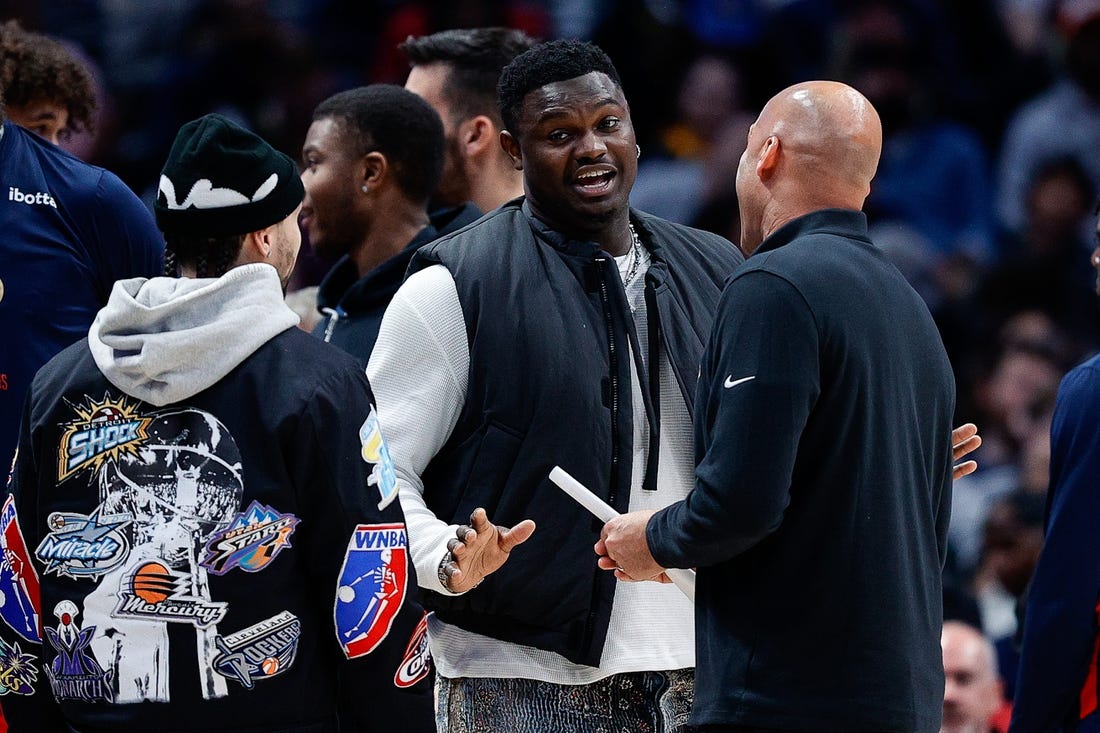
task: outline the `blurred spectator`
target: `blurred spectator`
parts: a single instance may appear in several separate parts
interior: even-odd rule
[[[704,55],[695,59],[686,71],[677,95],[677,117],[660,132],[660,145],[644,151],[631,197],[632,204],[638,208],[680,223],[690,223],[710,200],[732,192],[738,159],[745,146],[747,131],[755,117],[745,107],[741,91],[741,73],[731,62],[718,56]]]
[[[944,622],[941,640],[945,680],[945,689],[941,733],[993,733],[992,719],[1002,705],[1001,692],[995,655],[991,644],[978,630],[967,624],[955,621]]]
[[[1029,188],[1024,226],[1018,232],[1008,235],[1002,248],[1003,260],[988,273],[979,289],[978,298],[990,316],[990,327],[998,327],[1013,314],[1025,310],[1040,310],[1087,349],[1097,347],[1099,320],[1093,284],[1095,275],[1088,261],[1091,245],[1083,235],[1084,225],[1088,223],[1095,194],[1092,181],[1074,158],[1061,158],[1047,163],[1038,169]]]
[[[1011,619],[1018,618],[1018,609],[1026,601],[1026,590],[1033,574],[1043,545],[1043,526],[1045,506],[1045,494],[1027,492],[1018,490],[998,500],[991,506],[984,526],[982,580],[992,584],[985,596],[996,597],[1002,589],[1011,600]],[[1004,682],[1005,699],[1013,699],[1019,659],[1015,644],[1015,622],[1011,629],[1001,633],[994,633],[998,662]]]
[[[1028,189],[1038,170],[1049,161],[1069,157],[1077,161],[1088,174],[1094,191],[1100,186],[1100,12],[1089,18],[1072,30],[1067,49],[1065,74],[1047,91],[1022,107],[1009,121],[999,157],[997,214],[1002,225],[1011,231],[1019,231],[1025,226]]]
[[[954,571],[964,578],[974,571],[979,560],[983,528],[989,507],[993,502],[1020,487],[1032,492],[1045,492],[1049,444],[1045,432],[1057,384],[1077,355],[1060,331],[1046,315],[1028,311],[1011,318],[1002,330],[998,356],[973,388],[973,404],[962,404],[959,414],[971,416],[981,427],[983,443],[977,454],[980,470],[955,482],[952,500],[952,519],[949,529],[949,540],[956,564]]]
[[[927,61],[912,39],[912,20],[894,3],[881,0],[862,3],[845,21],[843,35],[846,57],[841,65],[844,77],[871,100],[882,118],[884,133],[882,158],[865,208],[872,223],[899,222],[913,232],[909,242],[923,266],[935,271],[959,260],[981,263],[992,259],[991,197],[987,156],[977,136],[970,129],[937,116],[931,104],[926,81]],[[945,281],[940,287],[950,289]]]

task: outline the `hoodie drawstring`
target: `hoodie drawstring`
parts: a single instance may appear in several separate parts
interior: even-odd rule
[[[321,311],[323,315],[329,317],[329,320],[326,326],[324,336],[324,342],[329,343],[331,339],[335,326],[341,315],[338,309],[323,307],[322,306]]]

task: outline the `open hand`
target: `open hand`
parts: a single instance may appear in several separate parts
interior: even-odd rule
[[[471,515],[469,524],[458,526],[456,536],[448,541],[448,548],[454,559],[443,568],[448,577],[447,589],[455,593],[462,593],[475,587],[488,575],[500,568],[508,559],[511,550],[528,539],[536,529],[533,520],[524,520],[510,529],[492,524],[483,508],[477,508]]]

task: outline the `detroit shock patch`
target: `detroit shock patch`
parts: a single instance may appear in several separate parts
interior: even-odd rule
[[[116,459],[125,455],[136,455],[138,447],[148,439],[147,429],[152,418],[138,414],[136,407],[123,397],[113,401],[106,393],[100,402],[85,396],[86,404],[82,406],[66,402],[76,414],[75,418],[62,426],[63,432],[58,448],[58,484],[84,468],[98,469],[109,459]]]
[[[246,572],[257,572],[265,568],[283,549],[291,547],[289,538],[300,520],[292,514],[281,514],[269,506],[265,506],[254,500],[245,511],[236,515],[228,527],[214,534],[206,545],[206,552],[201,564],[216,575],[224,575],[237,566]]]
[[[345,556],[338,583],[334,613],[338,640],[348,659],[363,656],[374,650],[388,634],[405,598],[408,570],[407,536],[405,524],[381,524],[377,525],[358,525],[354,531]]]

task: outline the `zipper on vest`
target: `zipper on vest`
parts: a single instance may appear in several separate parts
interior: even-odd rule
[[[608,503],[614,506],[615,494],[615,481],[619,459],[618,415],[619,403],[619,381],[616,343],[614,333],[613,317],[609,297],[607,279],[604,270],[607,260],[598,260],[601,277],[600,282],[601,297],[608,337],[611,393],[612,480],[609,492]]]
[[[596,262],[600,278],[600,294],[608,336],[611,399],[610,400],[612,449],[612,465],[611,478],[607,503],[614,506],[618,473],[619,452],[618,421],[619,395],[618,358],[614,333],[613,321],[605,269],[608,260],[599,257]],[[582,650],[587,654],[591,646],[597,617],[596,610],[590,610],[587,616],[583,639]],[[602,570],[597,572],[593,579],[593,598],[598,596]]]

